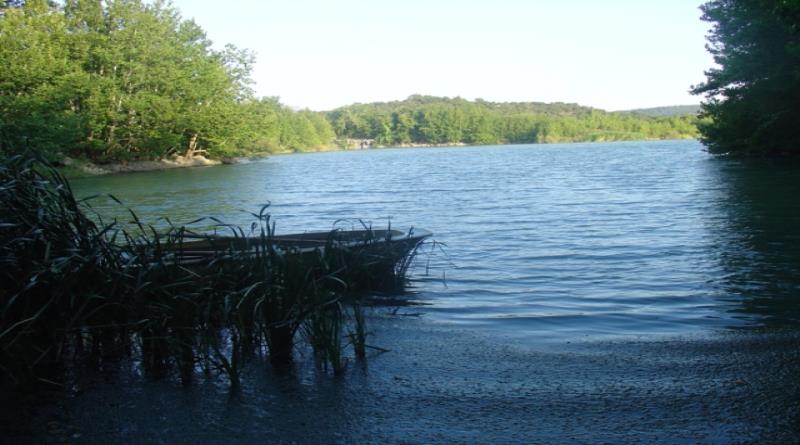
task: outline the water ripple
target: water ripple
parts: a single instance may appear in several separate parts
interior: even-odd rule
[[[447,251],[420,255],[414,270],[414,299],[430,304],[421,311],[438,320],[554,338],[594,335],[634,335],[793,323],[799,320],[797,298],[800,293],[800,205],[795,198],[800,191],[796,166],[753,166],[709,157],[695,141],[357,151],[272,157],[265,161],[233,166],[124,175],[75,181],[78,194],[113,193],[150,220],[167,215],[177,223],[211,215],[233,223],[248,223],[251,217],[240,209],[254,211],[268,201],[280,232],[330,229],[336,219],[361,219],[376,226],[423,227],[433,231]],[[103,215],[128,218],[113,202],[100,200],[94,205]]]

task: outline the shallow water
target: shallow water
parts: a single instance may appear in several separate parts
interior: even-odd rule
[[[22,410],[17,407],[4,443],[157,444],[533,444],[796,444],[800,435],[800,386],[796,377],[800,368],[800,351],[797,334],[733,332],[686,340],[604,342],[600,341],[564,343],[558,351],[546,351],[517,346],[480,330],[417,318],[385,316],[371,317],[372,342],[392,348],[390,352],[370,355],[366,362],[351,360],[346,375],[338,377],[316,370],[309,356],[300,354],[293,367],[278,371],[257,358],[245,367],[241,394],[230,394],[226,379],[198,374],[195,385],[183,387],[175,380],[147,380],[130,363],[110,363],[100,372],[83,371],[68,387],[51,395],[50,402]]]
[[[430,319],[539,341],[703,333],[721,330],[796,324],[800,315],[800,195],[799,166],[741,162],[710,157],[697,141],[670,141],[456,148],[395,149],[278,156],[249,164],[141,173],[74,180],[73,185],[79,196],[111,193],[149,222],[165,216],[177,224],[210,215],[231,223],[248,224],[262,204],[271,203],[270,210],[280,233],[330,229],[367,221],[377,228],[419,226],[434,231],[436,242],[445,244],[443,251],[429,244],[417,260],[411,298],[428,304],[412,310]],[[129,219],[113,200],[92,199],[93,207],[107,218]],[[208,220],[198,227],[211,227]]]

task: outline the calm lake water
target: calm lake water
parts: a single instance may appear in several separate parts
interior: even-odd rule
[[[500,331],[505,335],[560,341],[583,338],[694,334],[718,330],[788,326],[800,319],[800,168],[796,165],[774,165],[719,159],[707,155],[697,141],[647,142],[373,150],[278,156],[247,164],[141,173],[74,180],[73,185],[79,196],[110,192],[151,223],[164,216],[179,224],[211,215],[230,223],[249,224],[262,204],[268,203],[279,233],[327,229],[357,225],[360,218],[377,228],[414,226],[431,230],[444,250],[427,246],[416,262],[409,298],[427,305],[401,309],[438,321]],[[129,219],[118,205],[107,199],[95,199],[92,206],[107,218]]]

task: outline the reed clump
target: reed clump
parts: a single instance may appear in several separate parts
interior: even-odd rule
[[[159,377],[172,373],[188,384],[200,373],[221,373],[227,376],[233,389],[239,386],[243,364],[264,352],[275,365],[291,362],[296,341],[305,340],[313,349],[321,367],[339,375],[345,368],[345,348],[352,346],[355,357],[363,357],[366,332],[359,290],[401,288],[414,250],[398,259],[392,243],[373,235],[346,249],[338,248],[337,231],[331,232],[323,247],[311,249],[275,243],[275,225],[263,207],[249,228],[219,225],[231,235],[223,239],[207,237],[208,250],[201,256],[183,248],[205,237],[177,225],[158,230],[141,222],[132,211],[133,228],[87,216],[88,205],[76,199],[67,180],[42,160],[30,155],[3,158],[0,168],[0,383],[15,385],[58,381],[65,367],[78,362],[128,358],[137,361],[148,375]]]

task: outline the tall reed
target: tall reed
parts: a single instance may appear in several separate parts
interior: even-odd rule
[[[242,368],[259,350],[267,350],[272,363],[278,365],[291,361],[296,341],[303,338],[312,346],[321,365],[339,375],[344,369],[342,333],[347,323],[347,307],[358,300],[359,290],[402,287],[410,259],[392,250],[398,248],[388,240],[370,235],[356,245],[340,248],[339,231],[332,231],[325,245],[315,249],[289,246],[275,242],[275,227],[264,207],[255,217],[256,221],[247,229],[221,224],[218,229],[230,232],[230,238],[208,237],[177,225],[158,230],[140,221],[131,210],[132,227],[86,216],[87,203],[76,200],[67,180],[40,158],[19,156],[4,158],[0,166],[0,380],[16,385],[57,379],[61,368],[79,357],[100,360],[128,357],[138,360],[146,373],[157,378],[173,371],[188,385],[199,370],[227,374],[233,389],[239,387]],[[356,357],[363,357],[366,332],[360,306],[355,306],[355,327],[349,335]],[[197,251],[198,244],[207,251],[201,255]]]

